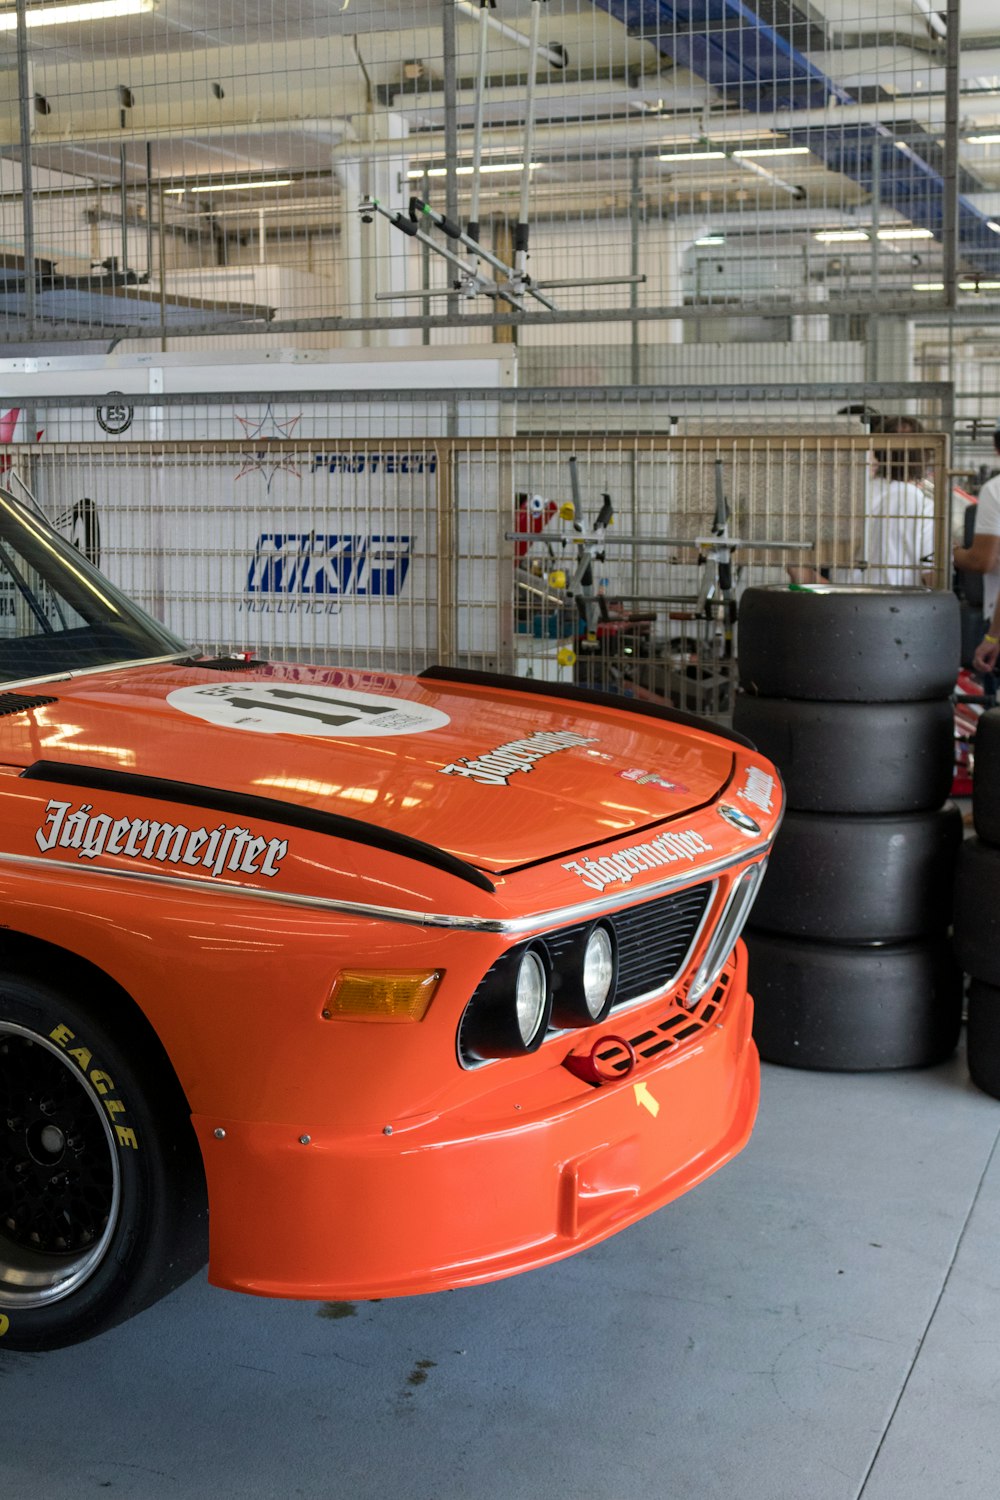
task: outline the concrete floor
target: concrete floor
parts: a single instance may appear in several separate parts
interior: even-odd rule
[[[100,1493],[137,1500],[254,1500],[258,1497],[360,1500],[863,1500],[997,1500],[1000,1484],[1000,1103],[972,1088],[961,1058],[928,1072],[836,1076],[765,1067],[761,1116],[743,1156],[686,1198],[600,1247],[555,1267],[488,1287],[408,1301],[331,1305],[266,1302],[216,1291],[199,1278],[133,1323],[90,1343],[49,1355],[0,1354],[0,1495],[5,1500],[75,1500]]]

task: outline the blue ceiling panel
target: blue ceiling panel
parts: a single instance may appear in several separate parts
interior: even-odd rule
[[[940,241],[944,227],[945,182],[940,173],[907,144],[898,142],[883,125],[853,125],[839,128],[824,127],[790,131],[789,138],[795,144],[804,144],[833,171],[844,174],[877,199],[883,209],[894,210],[916,226],[929,229]],[[1000,275],[1000,235],[990,229],[988,217],[959,195],[958,200],[958,241],[963,273],[976,277],[993,279]]]
[[[630,32],[655,45],[672,60],[720,90],[727,99],[751,110],[823,106],[832,99],[848,103],[850,96],[740,0],[697,0],[693,3],[663,3],[659,0],[597,0],[599,8],[606,10],[629,28]]]
[[[777,110],[820,109],[832,104],[853,105],[853,96],[809,61],[776,26],[771,25],[741,0],[595,0],[595,4],[622,22],[632,35],[656,45],[663,54],[716,88],[725,100],[745,112],[763,115]],[[883,208],[898,211],[914,225],[930,229],[939,241],[943,232],[946,185],[941,173],[906,142],[897,142],[890,127],[882,124],[836,126],[825,122],[790,131],[792,143],[805,145],[832,170],[850,178],[878,199]],[[988,217],[959,195],[957,212],[959,257],[963,274],[993,278],[1000,277],[1000,235],[990,229]]]

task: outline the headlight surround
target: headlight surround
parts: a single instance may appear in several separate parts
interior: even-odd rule
[[[698,1003],[715,982],[734,947],[748,917],[767,864],[766,858],[746,869],[733,886],[686,997],[685,1003],[689,1008]]]
[[[553,1023],[560,1027],[576,1027],[593,1025],[605,1020],[615,1000],[618,970],[617,942],[612,928],[607,922],[594,923],[582,933],[560,963],[556,984],[552,1015]]]
[[[496,963],[463,1015],[459,1033],[459,1051],[463,1061],[475,1063],[495,1058],[520,1056],[534,1052],[541,1044],[548,1029],[552,1006],[552,965],[544,943],[534,942],[508,952]]]

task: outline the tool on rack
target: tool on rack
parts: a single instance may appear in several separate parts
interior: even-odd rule
[[[358,206],[363,223],[371,223],[376,215],[384,217],[397,229],[436,253],[455,270],[450,287],[376,293],[376,301],[459,295],[469,300],[483,294],[523,312],[528,298],[554,313],[558,306],[528,272],[530,227],[529,208],[535,125],[536,69],[541,58],[551,66],[566,67],[566,53],[557,45],[540,47],[539,36],[542,0],[531,0],[519,209],[513,237],[514,264],[510,264],[481,244],[479,214],[483,145],[483,124],[486,90],[487,29],[496,27],[507,35],[521,36],[491,16],[496,0],[479,0],[477,63],[470,210],[465,228],[416,195],[410,197],[407,212],[389,209],[375,197],[366,196]],[[563,287],[644,283],[645,275],[633,274],[625,276],[559,280],[546,285]],[[428,230],[439,230],[466,254],[439,243]],[[483,264],[496,274],[483,274]],[[471,8],[463,1],[462,10]]]
[[[698,593],[697,612],[704,619],[715,623],[718,655],[728,657],[732,655],[734,629],[737,613],[737,604],[734,583],[733,553],[737,544],[729,535],[730,512],[725,492],[723,459],[717,458],[715,462],[715,513],[709,537],[696,539],[700,551],[699,562],[703,570]]]
[[[579,520],[582,507],[576,456],[570,456],[569,462],[573,510],[573,540],[578,550],[576,565],[566,585],[567,593],[577,603],[582,629],[580,645],[585,648],[596,646],[598,641],[598,623],[609,618],[605,594],[594,589],[594,561],[603,562],[605,558],[603,543],[607,529],[613,522],[613,507],[609,493],[602,494],[602,505],[591,531],[587,532]]]

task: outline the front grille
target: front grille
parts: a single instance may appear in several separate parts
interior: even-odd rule
[[[705,883],[611,914],[605,919],[614,930],[618,946],[619,970],[615,1009],[641,996],[665,989],[678,975],[701,923],[713,889],[712,883]],[[544,936],[544,941],[552,957],[554,970],[558,974],[564,953],[590,924],[578,924]]]
[[[618,947],[618,981],[611,1015],[638,998],[662,993],[681,976],[713,894],[714,882],[706,882],[602,916],[600,920],[613,927]],[[476,1015],[496,1001],[492,981],[499,965],[507,963],[518,949],[512,949],[492,966],[477,987],[463,1013],[457,1037],[459,1058],[464,1067],[478,1067],[481,1060],[469,1039],[469,1026]],[[585,922],[548,932],[541,939],[548,951],[552,965],[553,986],[558,987],[561,975],[580,961],[579,952],[571,951],[593,923]],[[676,1045],[689,1034],[682,1029],[694,1021],[693,1013],[673,1007],[662,1046]]]
[[[734,973],[731,963],[723,971],[712,990],[694,1011],[672,1007],[662,1019],[628,1038],[639,1060],[654,1061],[665,1052],[677,1049],[681,1044],[705,1030],[725,1006]],[[633,1065],[625,1047],[617,1040],[609,1039],[608,1044],[597,1056],[618,1073],[630,1072]]]

